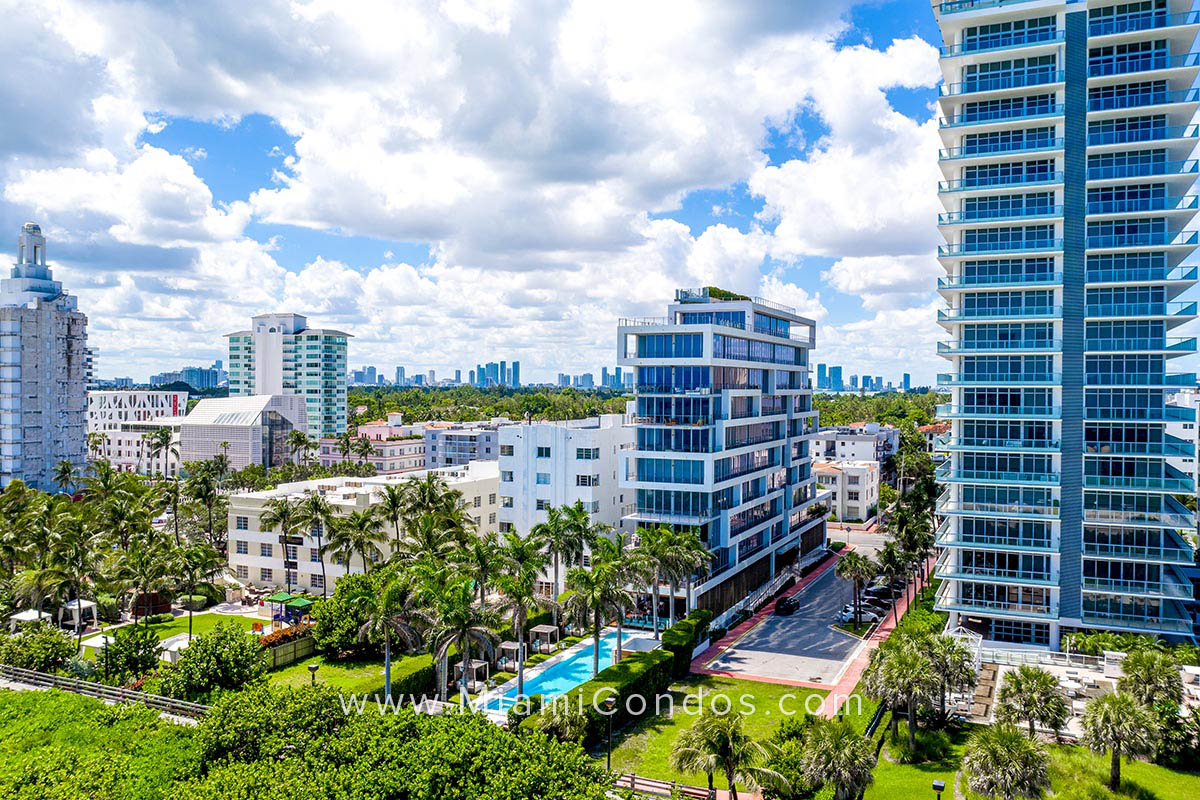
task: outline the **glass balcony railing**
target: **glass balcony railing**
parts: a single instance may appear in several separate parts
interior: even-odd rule
[[[1197,385],[1197,373],[1138,373],[1130,372],[1128,373],[1089,373],[1086,377],[1086,383],[1090,386],[1153,386],[1192,387]]]
[[[1094,37],[1114,34],[1200,24],[1200,12],[1194,11],[1167,15],[1163,10],[1147,10],[1124,14],[1116,14],[1102,17],[1098,16],[1088,20],[1089,36]]]
[[[939,153],[939,160],[951,160],[982,157],[992,155],[1040,152],[1060,149],[1064,148],[1064,140],[1061,138],[1033,139],[992,143],[984,143],[941,149]]]
[[[1197,125],[1175,126],[1160,125],[1152,127],[1137,127],[1117,129],[1100,128],[1087,134],[1087,146],[1095,146],[1135,143],[1186,138],[1197,138],[1200,134],[1200,129]]]
[[[1016,32],[1010,32],[978,37],[960,43],[940,46],[940,56],[944,58],[974,53],[1020,48],[1040,44],[1065,41],[1065,30],[1043,28]]]
[[[937,440],[938,446],[950,450],[994,449],[1015,450],[1039,450],[1056,451],[1060,449],[1060,444],[1059,440],[1043,439],[1021,439],[966,437],[954,437],[948,436]]]
[[[1176,233],[1163,231],[1156,232],[1087,236],[1085,246],[1089,249],[1107,249],[1133,247],[1172,247],[1195,246],[1198,240],[1198,231],[1184,231]]]
[[[1195,514],[1167,511],[1134,511],[1085,508],[1083,517],[1086,522],[1102,523],[1129,526],[1157,526],[1191,531],[1195,529],[1197,520]]]
[[[1093,112],[1185,103],[1193,103],[1200,102],[1200,90],[1193,88],[1179,91],[1165,90],[1158,90],[1135,92],[1124,94],[1098,96],[1089,98],[1088,103],[1088,111]]]
[[[982,612],[994,615],[1006,616],[1055,618],[1058,614],[1057,605],[1053,603],[1037,604],[1029,604],[1017,602],[954,597],[951,592],[939,593],[935,602],[935,610],[952,611]],[[945,584],[951,590],[955,584]]]
[[[1046,274],[1026,275],[994,274],[984,275],[951,275],[938,280],[938,289],[965,289],[978,287],[1023,286],[1031,286],[1061,284],[1063,280],[1063,273],[1044,273]]]
[[[1022,319],[1056,317],[1061,316],[1062,312],[1062,306],[1048,306],[1039,308],[983,309],[964,310],[960,309],[939,309],[938,314],[938,321],[981,321],[1001,319]]]
[[[935,544],[940,547],[993,549],[998,550],[1008,550],[1024,552],[1044,552],[1048,553],[1057,552],[1058,548],[1056,543],[1046,540],[1006,537],[992,537],[960,534],[953,531],[938,534],[935,540]]]
[[[942,84],[940,91],[941,96],[950,96],[1044,85],[1063,82],[1066,74],[1062,71],[1042,70],[1023,70],[999,75],[979,75],[970,80],[958,83]]]
[[[949,14],[966,11],[1009,5],[1028,1],[1026,0],[948,0],[937,6],[939,14]]]
[[[995,209],[949,212],[940,214],[938,218],[938,224],[950,224],[980,222],[996,222],[1014,220],[1052,218],[1061,217],[1063,213],[1063,205],[1043,206],[1022,209]]]
[[[984,417],[1042,418],[1055,419],[1061,415],[1061,406],[998,406],[982,405],[960,406],[949,404],[942,404],[937,406],[937,417],[942,418],[963,417],[961,418]]]
[[[1185,353],[1196,352],[1196,337],[1159,337],[1155,338],[1085,339],[1085,350],[1089,352],[1118,352],[1127,351],[1150,352],[1176,352]]]
[[[1086,305],[1086,316],[1093,317],[1120,317],[1153,316],[1157,317],[1190,316],[1196,315],[1197,309],[1197,302],[1180,302]]]
[[[1088,63],[1088,77],[1100,77],[1154,70],[1173,69],[1200,66],[1200,53],[1171,54],[1164,52],[1140,53],[1108,60]]]
[[[1112,543],[1089,542],[1084,540],[1082,552],[1086,556],[1110,559],[1140,560],[1192,565],[1194,557],[1193,552],[1189,549],[1170,547],[1153,547]]]
[[[1182,599],[1190,599],[1194,593],[1190,584],[1186,585],[1168,580],[1153,581],[1143,580],[1127,580],[1084,576],[1082,580],[1083,590],[1110,593],[1137,595],[1149,595]]]
[[[1087,270],[1086,275],[1086,283],[1147,283],[1181,281],[1196,281],[1198,272],[1197,267],[1193,266],[1171,268],[1161,267],[1103,270]]]
[[[1114,420],[1171,421],[1195,421],[1195,409],[1170,406],[1165,406],[1156,408],[1120,407],[1085,407],[1085,419],[1105,421]]]
[[[939,123],[940,128],[949,128],[998,122],[1044,118],[1049,117],[1062,116],[1064,112],[1064,104],[1045,104],[1005,108],[997,110],[971,111],[940,118]]]
[[[1051,518],[1058,516],[1058,508],[1051,506],[1043,506],[1023,504],[970,503],[947,500],[945,502],[939,501],[936,508],[938,514],[949,515],[982,515],[1024,518],[1028,517]],[[960,543],[994,547],[1010,547],[1014,549],[1056,549],[1054,542],[1017,537],[990,536],[956,534]]]
[[[1184,457],[1194,455],[1196,444],[1177,439],[1156,442],[1125,442],[1085,443],[1084,452],[1088,454],[1147,455],[1177,457]]]
[[[1058,485],[1060,480],[1058,473],[1021,472],[982,470],[953,469],[948,464],[935,470],[935,476],[939,481],[950,482],[971,482],[1006,483],[1049,485]]]
[[[1132,476],[1116,476],[1084,475],[1084,486],[1088,488],[1142,490],[1180,492],[1192,492],[1196,489],[1193,479],[1187,478]]]
[[[1017,570],[981,567],[949,563],[939,563],[935,569],[935,575],[940,578],[944,578],[988,582],[1010,582],[1041,585],[1057,585],[1057,578],[1046,572],[1023,570]]]
[[[1082,621],[1086,624],[1112,628],[1120,628],[1141,631],[1153,631],[1191,634],[1193,626],[1191,620],[1179,618],[1161,617],[1154,617],[1090,610],[1084,609],[1081,615]]]
[[[1164,196],[1156,197],[1133,197],[1116,200],[1088,201],[1085,212],[1090,215],[1134,213],[1158,211],[1166,212],[1175,211],[1194,211],[1200,209],[1200,195],[1182,195],[1173,197]]]
[[[1029,173],[1010,173],[999,175],[987,175],[955,179],[939,182],[938,187],[939,192],[952,192],[981,190],[1000,187],[1054,184],[1063,182],[1063,172],[1031,172]]]
[[[990,386],[1002,386],[1014,384],[1053,384],[1061,382],[1061,374],[1048,372],[1028,372],[1024,373],[1012,373],[1000,375],[985,375],[977,374],[967,375],[952,373],[940,373],[937,377],[939,386],[973,385]]]
[[[938,342],[938,352],[950,354],[957,353],[1000,352],[1055,352],[1061,350],[1061,340],[1034,340],[1029,341],[974,341],[970,342],[960,341]]]
[[[1183,161],[1153,161],[1149,162],[1091,166],[1087,167],[1087,181],[1113,180],[1140,177],[1177,175],[1186,175],[1200,172],[1200,162],[1193,160]]]

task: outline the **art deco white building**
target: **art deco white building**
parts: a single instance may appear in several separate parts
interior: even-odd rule
[[[53,489],[52,473],[56,464],[65,459],[81,470],[85,461],[87,354],[87,316],[77,310],[76,297],[64,293],[61,282],[55,281],[46,263],[46,241],[38,225],[25,222],[19,235],[17,260],[8,279],[0,281],[0,486],[18,479],[38,489]]]
[[[229,561],[238,581],[260,587],[279,587],[317,592],[332,591],[335,580],[348,572],[361,572],[364,566],[356,558],[349,566],[326,557],[323,572],[319,547],[325,540],[323,531],[311,530],[284,541],[279,531],[269,532],[261,530],[260,518],[271,501],[283,498],[298,502],[315,493],[326,498],[340,517],[376,505],[382,501],[382,487],[421,478],[426,471],[365,478],[343,477],[309,480],[280,485],[274,489],[231,496],[228,521]],[[497,490],[499,473],[497,462],[491,461],[434,470],[452,489],[459,490],[481,533],[497,531]],[[384,558],[391,554],[390,536],[380,547]]]
[[[346,395],[347,387],[347,341],[351,335],[338,330],[308,328],[306,316],[290,313],[277,313],[253,316],[251,329],[227,334],[229,353],[229,396],[266,395],[298,395],[305,399],[308,418],[307,432],[313,436],[336,436],[345,431],[347,423]]]

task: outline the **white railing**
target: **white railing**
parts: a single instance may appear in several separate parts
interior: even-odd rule
[[[1044,651],[997,649],[982,648],[980,652],[982,662],[1015,666],[1026,665],[1036,665],[1078,667],[1085,667],[1103,670],[1104,658],[1083,654],[1062,652]]]

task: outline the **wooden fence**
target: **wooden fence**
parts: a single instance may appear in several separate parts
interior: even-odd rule
[[[273,669],[291,664],[297,661],[311,656],[315,651],[314,639],[310,634],[297,639],[266,648],[268,655],[268,668]]]
[[[710,794],[706,788],[696,787],[674,782],[669,782],[642,777],[634,774],[623,774],[617,777],[614,788],[630,790],[638,794],[659,797],[695,798],[695,800],[709,800]]]
[[[0,664],[0,678],[34,687],[53,688],[116,703],[136,703],[177,716],[198,719],[210,710],[211,706],[179,700],[127,689]]]

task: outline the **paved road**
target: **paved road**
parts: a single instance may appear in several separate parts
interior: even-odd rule
[[[845,662],[860,644],[859,639],[831,628],[836,615],[843,605],[852,600],[853,586],[836,577],[831,569],[798,594],[801,604],[796,613],[789,617],[770,616],[708,667],[714,670],[790,680],[832,683]]]
[[[879,531],[874,532],[846,531],[837,527],[835,523],[830,523],[829,532],[829,539],[845,541],[855,546],[857,552],[874,559],[879,551],[890,537]]]

